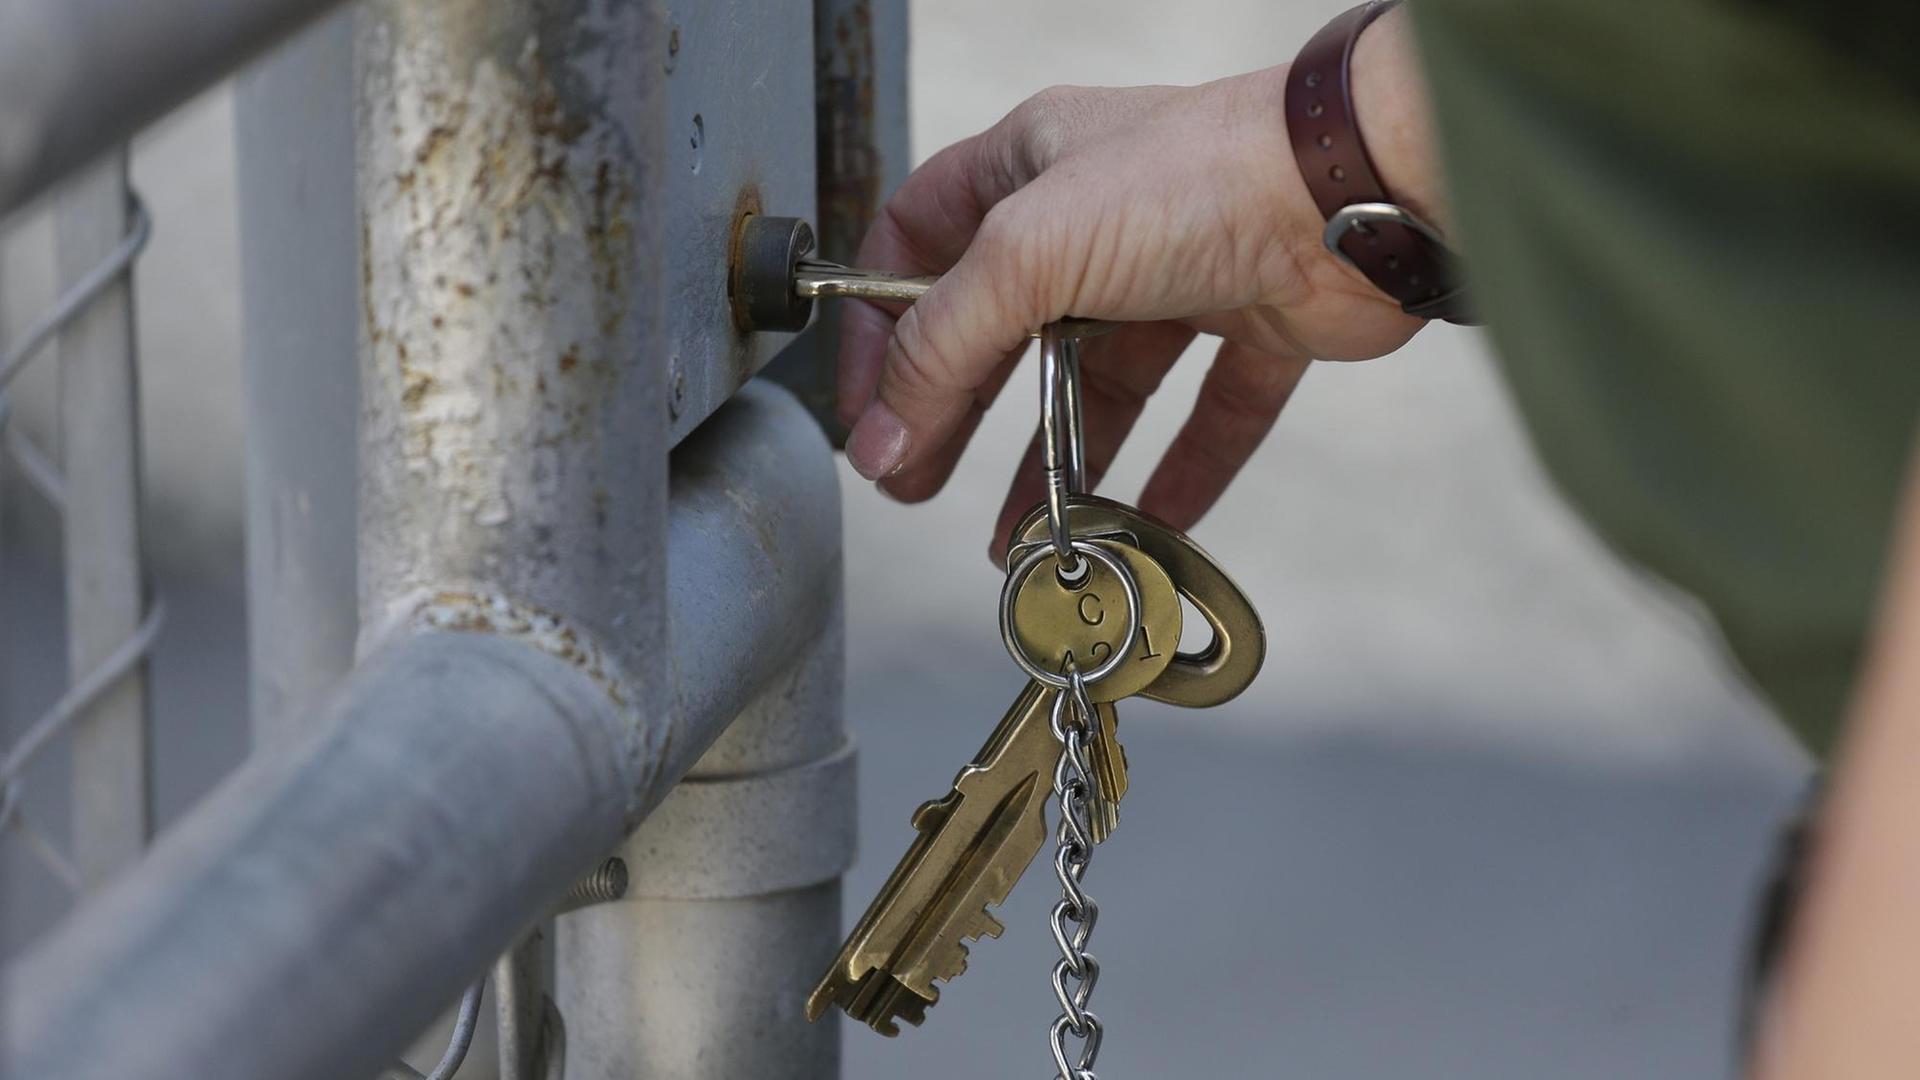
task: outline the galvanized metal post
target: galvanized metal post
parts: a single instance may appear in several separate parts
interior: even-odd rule
[[[352,9],[325,18],[237,77],[235,107],[245,386],[247,599],[251,719],[256,747],[282,737],[317,716],[317,708],[351,668],[358,618],[356,603],[357,361],[359,281],[353,157]]]
[[[497,600],[559,616],[606,647],[609,666],[625,674],[627,705],[649,713],[665,707],[666,358],[662,346],[661,152],[665,135],[658,73],[666,39],[650,4],[585,5],[565,0],[376,0],[362,7],[357,42],[359,235],[362,248],[360,570],[363,654],[388,624],[428,601],[485,610]]]
[[[793,620],[777,632],[798,651],[618,852],[632,873],[625,900],[581,909],[559,918],[559,1001],[568,1029],[568,1066],[581,1076],[696,1080],[748,1076],[770,1080],[819,1080],[839,1075],[839,1024],[806,1022],[802,1005],[813,981],[831,962],[840,940],[840,880],[855,851],[855,758],[842,721],[843,648],[840,562],[837,558],[803,579],[810,601],[787,609]],[[677,567],[670,583],[674,611],[710,611],[719,603],[754,605],[750,595],[726,592],[725,581],[793,577],[784,548],[839,550],[838,517],[822,519],[797,505],[774,519],[832,529],[825,539],[785,533],[718,565]],[[675,653],[683,658],[681,708],[695,713],[740,705],[713,701],[713,693],[741,693],[725,675],[742,664],[739,645],[724,629],[734,618],[674,619]],[[701,507],[676,489],[672,550],[696,550],[728,512],[723,502]],[[712,459],[714,445],[740,441],[755,418],[738,410],[717,417],[678,451]],[[744,473],[707,486],[707,498],[752,483]],[[764,467],[777,473],[789,464],[769,459]]]
[[[122,276],[68,324],[59,341],[60,456],[67,489],[64,543],[70,669],[75,680],[83,678],[140,629],[147,600],[141,549],[140,433],[131,280]],[[84,886],[92,890],[140,855],[152,831],[151,757],[145,660],[141,661],[72,720],[71,858]],[[78,280],[121,247],[131,219],[126,156],[123,149],[75,176],[59,196],[55,218],[59,270],[64,281]]]

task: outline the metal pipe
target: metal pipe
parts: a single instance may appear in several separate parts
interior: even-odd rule
[[[358,260],[353,157],[352,10],[342,10],[313,25],[236,79],[235,108],[245,387],[247,610],[251,720],[255,746],[270,744],[312,718],[352,665],[356,632],[356,483]]]
[[[552,922],[543,921],[532,928],[501,957],[494,968],[498,1038],[498,1080],[561,1080],[558,1069],[551,1068],[556,1058],[565,1055],[563,1028],[553,1019],[558,1015],[552,994],[555,958]]]
[[[360,648],[364,654],[390,628],[418,617],[426,605],[483,619],[496,604],[563,622],[585,647],[602,650],[601,672],[636,715],[666,715],[666,359],[659,280],[670,254],[661,248],[664,118],[658,83],[665,42],[653,4],[534,3],[527,0],[375,0],[359,8],[355,43],[361,310]],[[636,743],[625,751],[632,760],[657,760],[661,747]]]
[[[582,653],[553,645],[565,636],[516,631],[507,612],[493,628],[396,634],[367,658],[308,737],[268,746],[162,837],[146,859],[14,965],[0,984],[0,1058],[21,1075],[40,1077],[326,1078],[373,1074],[621,839],[634,813],[641,813],[713,743],[739,703],[795,664],[794,626],[823,626],[838,562],[836,476],[818,429],[788,394],[754,386],[725,411],[752,422],[726,426],[733,438],[694,441],[674,456],[675,541],[664,557],[674,566],[676,634],[666,665],[683,680],[666,694],[686,708],[639,714],[621,704]],[[815,896],[810,927],[837,922],[837,905]],[[739,573],[776,546],[779,560],[766,575]],[[703,654],[725,642],[731,664]],[[646,759],[627,756],[634,745],[654,748]]]
[[[4,1057],[11,1075],[59,1077],[333,1078],[374,1074],[621,833],[629,792],[622,773],[623,718],[596,682],[579,668],[521,643],[485,634],[426,633],[370,657],[314,732],[255,756],[157,843],[148,857],[6,973]]]
[[[337,5],[340,0],[10,0],[0,6],[0,217],[7,214],[230,72],[302,23]]]
[[[60,462],[67,494],[63,527],[69,666],[75,681],[84,679],[138,633],[145,617],[147,597],[140,536],[140,437],[131,280],[125,272],[67,324],[59,339]],[[139,857],[152,831],[151,753],[145,659],[138,661],[72,719],[72,860],[84,887],[91,891]],[[61,279],[77,281],[122,245],[134,217],[123,148],[80,174],[62,191],[54,214]]]
[[[839,551],[837,492],[829,477],[801,476],[755,500],[768,531],[760,545],[721,545],[731,493],[751,487],[755,475],[791,470],[791,460],[731,457],[734,473],[702,486],[703,496],[675,485],[670,551],[727,550],[695,566],[673,562],[669,586],[681,708],[741,714],[617,853],[632,870],[625,898],[566,914],[558,920],[558,998],[569,1030],[569,1059],[582,1076],[692,1078],[749,1076],[771,1080],[822,1080],[839,1074],[839,1025],[807,1023],[798,1005],[840,944],[840,876],[853,860],[855,834],[854,762],[841,708],[844,661],[840,562],[790,564],[792,550]],[[791,651],[777,674],[754,685],[726,676],[750,660],[728,629],[758,606]],[[751,385],[742,400],[716,416],[677,452],[709,455],[708,443],[740,441],[743,428],[769,425],[771,390]],[[826,458],[819,434],[808,432],[814,460]],[[732,582],[767,582],[773,591],[739,590]],[[806,425],[781,393],[783,414]]]

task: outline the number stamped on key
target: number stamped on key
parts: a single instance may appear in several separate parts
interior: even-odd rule
[[[1026,655],[1064,677],[1072,665],[1084,672],[1106,662],[1124,643],[1119,640],[1126,628],[1122,586],[1114,569],[1101,562],[1088,558],[1087,571],[1077,580],[1067,581],[1049,559],[1019,582],[1013,602],[1012,632]],[[1116,557],[1134,577],[1141,599],[1140,618],[1128,658],[1104,678],[1087,686],[1092,701],[1116,701],[1135,694],[1157,680],[1170,662],[1180,634],[1181,606],[1172,579],[1154,561],[1132,546],[1100,539],[1091,543]],[[1013,550],[1009,561],[1015,566],[1038,545],[1027,545]]]

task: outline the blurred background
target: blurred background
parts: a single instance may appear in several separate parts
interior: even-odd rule
[[[1715,632],[1690,603],[1611,556],[1560,500],[1532,456],[1479,334],[1441,324],[1388,360],[1314,369],[1269,441],[1196,536],[1250,593],[1267,621],[1268,663],[1256,686],[1229,706],[1193,713],[1139,700],[1120,709],[1133,782],[1120,832],[1098,852],[1087,885],[1103,905],[1094,947],[1104,966],[1095,1006],[1109,1027],[1100,1071],[1121,1077],[1203,1072],[1331,1078],[1718,1076],[1727,1073],[1743,930],[1775,827],[1796,798],[1809,768],[1729,666]],[[245,754],[239,347],[231,101],[221,89],[148,131],[135,150],[135,178],[158,223],[137,278],[152,560],[171,612],[154,667],[160,814],[170,820]],[[1038,413],[1027,368],[988,419],[948,491],[925,506],[899,507],[845,470],[850,722],[861,744],[862,855],[845,888],[849,920],[857,916],[909,841],[912,808],[944,790],[1021,686],[993,627],[1000,576],[984,556],[993,517]],[[1179,9],[1133,0],[913,4],[912,123],[917,158],[981,128],[1046,84],[1195,83],[1281,61],[1344,3],[1210,0]],[[1052,1007],[1049,877],[1034,871],[1001,912],[1006,936],[976,945],[969,973],[948,987],[924,1027],[888,1041],[850,1024],[844,1034],[847,1077],[1040,1074]],[[66,685],[54,525],[16,475],[0,477],[0,745]],[[1210,356],[1203,341],[1166,382],[1102,489],[1130,499],[1185,415]],[[0,242],[0,326],[16,331],[52,298],[50,229],[28,217]],[[58,917],[62,893],[14,843],[0,843],[0,948],[9,956]],[[57,746],[27,776],[27,802],[41,822],[63,821],[66,760]],[[53,365],[40,363],[16,384],[23,426],[45,440]]]

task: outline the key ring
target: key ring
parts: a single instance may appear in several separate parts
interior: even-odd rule
[[[1068,496],[1085,493],[1085,465],[1081,375],[1077,340],[1064,335],[1056,324],[1049,324],[1041,333],[1040,361],[1042,388],[1041,416],[1043,459],[1047,489],[1047,511],[1052,547],[1064,573],[1076,577],[1083,569],[1070,533],[1067,509]]]
[[[1120,582],[1124,595],[1126,615],[1123,638],[1103,662],[1079,675],[1081,683],[1091,685],[1113,673],[1128,657],[1141,626],[1142,602],[1139,586],[1126,564],[1118,557],[1091,541],[1069,539],[1077,561],[1081,555],[1090,558],[1111,570]],[[1000,602],[1000,626],[1003,642],[1016,663],[1034,679],[1057,690],[1070,689],[1074,683],[1073,675],[1050,671],[1035,662],[1018,640],[1013,626],[1013,606],[1020,587],[1054,551],[1050,546],[1035,546],[1010,569]]]

